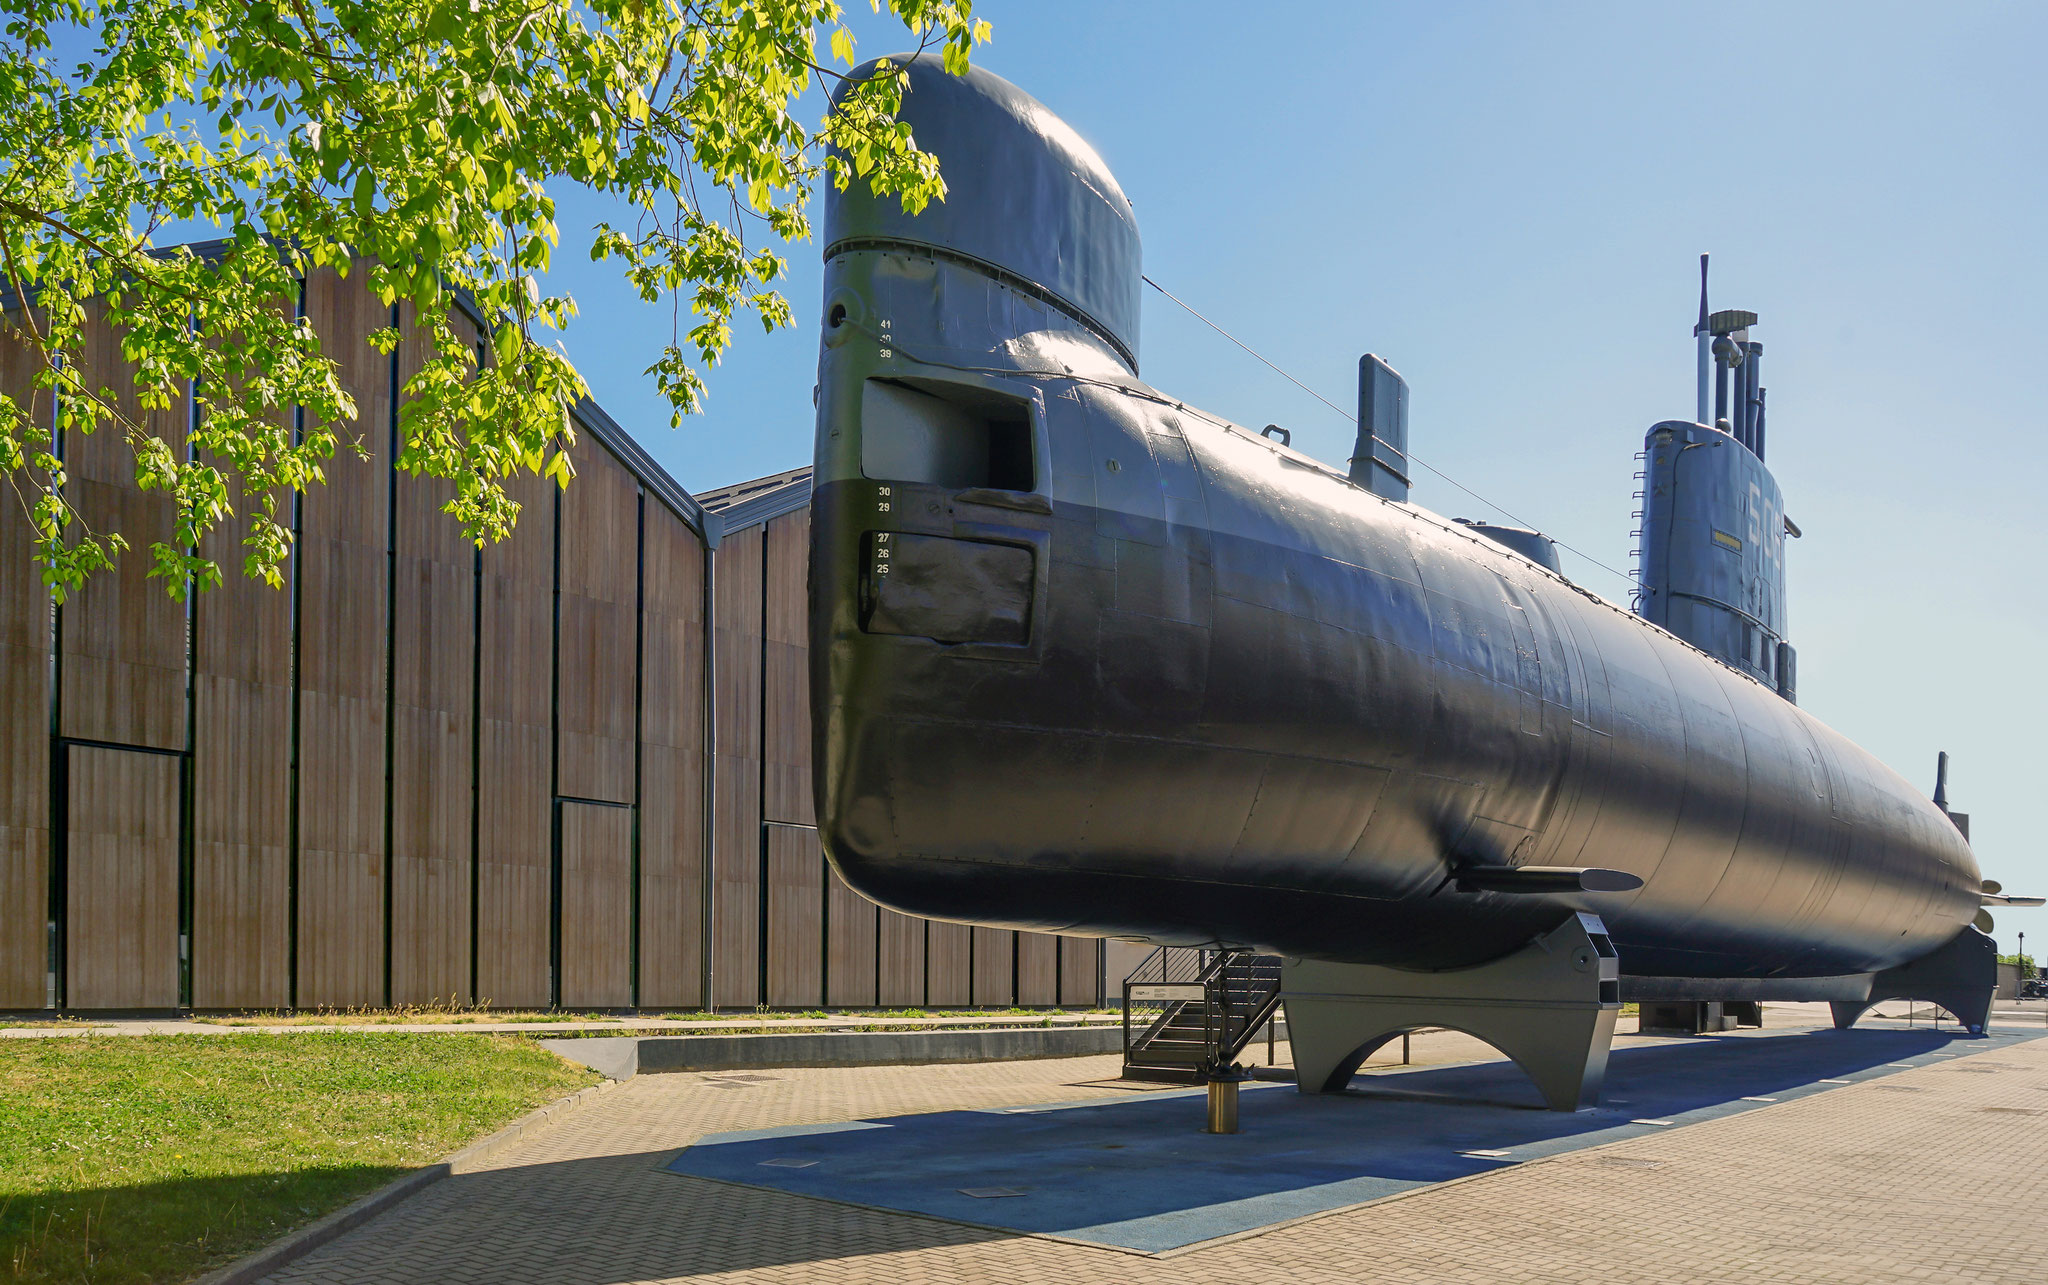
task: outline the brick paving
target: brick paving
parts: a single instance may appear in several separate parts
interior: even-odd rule
[[[2048,1267],[2048,1040],[1993,1050],[1709,1122],[1539,1161],[1158,1259],[668,1174],[660,1168],[696,1136],[730,1130],[1126,1095],[1134,1090],[1095,1082],[1117,1074],[1116,1057],[919,1067],[810,1069],[754,1073],[780,1077],[735,1088],[703,1075],[641,1076],[496,1159],[493,1169],[449,1178],[269,1279],[274,1282],[887,1282],[1274,1282],[1824,1282],[1935,1281],[2039,1285]],[[1417,1062],[1467,1051],[1460,1036],[1419,1037]]]

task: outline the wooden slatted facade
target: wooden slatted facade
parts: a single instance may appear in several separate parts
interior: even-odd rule
[[[193,830],[191,1003],[198,1008],[280,1008],[291,1004],[292,776],[293,679],[292,595],[238,573],[251,517],[245,513],[208,534],[202,550],[225,571],[220,586],[195,600],[193,649]],[[278,517],[289,522],[292,497],[280,496]],[[194,413],[206,414],[203,389]],[[292,412],[280,411],[287,429]]]
[[[697,534],[665,505],[650,500],[645,507],[641,632],[642,646],[641,792],[639,808],[641,869],[640,1004],[649,1007],[694,1007],[703,1002],[705,898],[704,870],[705,808],[705,552]]]
[[[1131,971],[1114,972],[1106,956],[1105,943],[1094,938],[1059,937],[1059,1005],[1063,1007],[1085,1007],[1101,1004],[1112,997],[1103,993],[1106,988],[1113,991]],[[1121,1003],[1120,991],[1114,997],[1116,1002]]]
[[[763,902],[765,838],[761,807],[761,657],[763,532],[758,528],[734,533],[723,541],[714,558],[713,640],[715,660],[712,686],[715,702],[713,924],[713,997],[717,1006],[751,1006],[762,1001],[763,974],[767,971],[760,930]]]
[[[1016,964],[1016,1003],[1023,1006],[1053,1006],[1058,1004],[1059,939],[1054,935],[1019,931],[1017,935]]]
[[[390,770],[390,996],[395,1004],[471,1001],[471,905],[478,551],[443,510],[455,492],[452,483],[400,474],[394,477],[392,527]],[[428,353],[405,305],[400,310],[406,322],[396,354],[400,389],[421,368]],[[458,324],[462,336],[475,344],[474,332]]]
[[[0,1010],[41,1009],[51,1000],[47,992],[50,909],[50,699],[51,627],[49,599],[33,557],[33,530],[21,504],[0,503],[0,743],[7,751],[0,755]],[[38,358],[29,344],[0,327],[0,388],[47,427],[55,422],[51,393],[33,390]]]
[[[1006,1006],[1016,1002],[1015,978],[1016,932],[977,926],[971,929],[971,965],[970,1002],[977,1006]]]
[[[825,932],[825,874],[813,831],[774,824],[766,828],[767,883],[766,1003],[780,1007],[812,1007],[824,992],[824,964],[828,956],[833,967],[833,981],[837,983],[840,960],[835,951],[823,955],[814,947]]]
[[[477,927],[476,994],[478,1001],[510,1008],[547,1005],[551,995],[549,933],[551,896],[553,595],[555,496],[547,481],[520,473],[507,486],[521,507],[521,520],[510,537],[481,550],[477,774]]]
[[[763,624],[761,631],[763,780],[762,815],[766,821],[808,825],[815,821],[811,777],[807,597],[809,526],[807,510],[798,510],[765,523],[762,596]]]
[[[878,1002],[879,943],[878,934],[878,908],[854,891],[833,871],[826,869],[824,881],[827,886],[827,913],[826,957],[829,973],[825,1000],[831,1006],[872,1006]],[[822,867],[825,859],[813,835],[806,850],[811,861]]]
[[[606,451],[584,451],[574,484],[560,495],[561,520],[558,625],[558,792],[565,797],[631,804],[635,795],[637,659],[640,531],[638,487],[632,475]]]
[[[972,945],[974,930],[964,925],[931,921],[927,926],[926,953],[926,979],[927,1001],[931,1006],[948,1007],[965,1006],[975,1002],[972,987]]]
[[[298,301],[359,409],[320,486],[290,507],[297,540],[278,589],[240,575],[244,514],[207,539],[225,583],[185,607],[148,578],[147,542],[170,533],[168,501],[135,485],[132,458],[116,433],[67,435],[71,501],[125,533],[136,549],[53,612],[19,508],[0,505],[0,920],[0,1010],[233,1009],[455,1002],[512,1007],[645,1008],[1095,1004],[1100,998],[1100,943],[926,921],[875,907],[840,881],[817,844],[812,796],[807,612],[808,478],[803,471],[692,498],[590,402],[574,408],[576,480],[566,491],[527,473],[507,480],[522,517],[512,538],[479,551],[443,511],[450,489],[397,468],[402,388],[427,355],[408,311],[377,299],[362,266],[312,275]],[[36,372],[30,349],[0,324],[0,387],[21,395]],[[202,388],[145,421],[177,450],[207,401]],[[101,324],[84,354],[95,381],[123,392],[117,334]]]
[[[66,802],[69,822],[66,837],[66,937],[68,1006],[87,1009],[157,1009],[179,1004],[179,831],[180,761],[176,754],[73,744],[65,748]]]
[[[878,1004],[885,1007],[922,1006],[929,1002],[926,985],[926,921],[881,908],[878,912],[877,936]],[[1093,1004],[1093,985],[1088,1003]]]
[[[92,578],[64,604],[58,630],[60,658],[59,731],[65,738],[182,750],[186,732],[186,610],[149,579],[152,544],[172,539],[176,511],[163,491],[143,491],[136,481],[134,453],[117,429],[93,433],[65,432],[63,444],[68,498],[89,530],[123,533],[131,549],[110,572]],[[120,356],[118,335],[96,307],[88,324],[80,378],[90,387],[111,389],[123,415],[140,418],[149,432],[180,450],[188,430],[189,400],[182,398],[167,409],[141,413]]]
[[[384,1003],[386,975],[387,703],[391,643],[388,547],[394,486],[392,360],[370,338],[393,323],[393,310],[370,291],[361,265],[346,278],[330,268],[317,271],[307,281],[307,315],[358,411],[354,424],[334,426],[345,442],[325,465],[326,483],[305,493],[295,562],[299,588],[297,954],[296,1003],[305,1006],[363,1006]]]
[[[563,800],[559,805],[559,1002],[567,1007],[618,1008],[633,1006],[632,868],[633,820],[630,806]]]
[[[55,801],[62,811],[52,840],[53,909],[60,913],[61,1002],[72,1008],[118,1009],[175,1006],[182,994],[181,758],[188,732],[187,609],[149,578],[152,544],[172,539],[176,514],[169,496],[140,488],[132,450],[115,427],[89,434],[71,427],[61,433],[67,496],[90,530],[122,532],[131,550],[69,598],[56,616]],[[119,336],[98,306],[91,308],[80,372],[87,387],[111,390],[113,405],[177,451],[189,432],[190,390],[181,388],[166,407],[144,413],[120,355]]]

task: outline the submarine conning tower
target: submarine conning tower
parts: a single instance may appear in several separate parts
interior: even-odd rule
[[[930,335],[930,342],[987,354],[989,336],[1031,332],[1031,304],[1049,309],[1088,333],[1131,375],[1136,375],[1142,283],[1141,247],[1132,207],[1102,158],[1066,123],[1017,86],[978,68],[952,76],[936,54],[879,59],[851,73],[854,81],[892,66],[905,75],[904,117],[915,121],[915,142],[939,161],[947,195],[913,215],[893,199],[871,197],[857,178],[846,193],[828,192],[824,225],[825,261],[876,251],[911,251],[937,265],[991,279],[990,307],[973,333]],[[960,282],[934,270],[924,314],[960,317]],[[889,330],[852,312],[859,301],[833,292],[827,300],[828,329],[834,306],[847,307],[852,320]]]
[[[1709,313],[1703,254],[1698,338],[1698,421],[1668,420],[1650,427],[1643,454],[1637,606],[1641,616],[1796,702],[1796,656],[1786,637],[1785,538],[1800,532],[1785,516],[1782,493],[1766,462],[1765,391],[1759,379],[1763,345],[1750,337],[1758,315],[1737,309]]]

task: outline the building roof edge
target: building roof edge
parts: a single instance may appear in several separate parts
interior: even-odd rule
[[[811,495],[812,469],[809,465],[707,491],[698,497],[708,516],[720,520],[722,533],[730,533],[767,522],[808,507]]]

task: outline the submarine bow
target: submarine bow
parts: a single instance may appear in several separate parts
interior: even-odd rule
[[[851,885],[881,904],[940,919],[1421,969],[1463,968],[1510,954],[1575,910],[1601,916],[1628,975],[1681,978],[1816,978],[1881,971],[1927,955],[1956,937],[1977,911],[1981,877],[1949,818],[1885,765],[1762,682],[1490,539],[1152,389],[1137,377],[1140,245],[1129,203],[1099,155],[1039,102],[985,70],[954,76],[923,55],[891,60],[909,76],[901,113],[948,180],[949,196],[913,218],[861,188],[828,193],[825,298],[816,424],[810,629],[818,825],[829,859]],[[1545,881],[1543,867],[1620,871],[1630,878]]]

